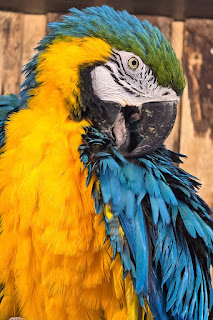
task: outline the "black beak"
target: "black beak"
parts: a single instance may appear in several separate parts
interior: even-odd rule
[[[149,102],[142,105],[142,109],[140,112],[137,107],[133,106],[126,106],[123,110],[125,122],[126,132],[127,132],[125,141],[117,149],[126,157],[138,157],[146,155],[150,153],[160,147],[168,136],[172,129],[175,122],[177,111],[177,101],[167,101],[163,102]],[[114,127],[114,132],[116,133],[116,129]]]

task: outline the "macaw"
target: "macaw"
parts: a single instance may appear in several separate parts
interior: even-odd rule
[[[174,320],[211,320],[213,297],[210,274],[213,252],[213,222],[210,216],[211,210],[196,192],[200,184],[195,178],[175,165],[181,162],[182,155],[167,150],[163,144],[174,124],[178,102],[183,92],[185,84],[182,68],[170,44],[159,30],[147,21],[142,22],[125,11],[117,11],[107,6],[78,9],[73,8],[61,21],[50,24],[50,33],[42,39],[37,48],[37,53],[25,67],[25,79],[18,97],[12,94],[0,97],[0,140],[1,146],[0,169],[0,197],[1,219],[0,252],[0,277],[1,289],[0,320],[7,320],[11,317],[21,317],[25,320]]]

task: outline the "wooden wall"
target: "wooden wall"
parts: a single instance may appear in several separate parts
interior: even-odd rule
[[[209,205],[213,208],[213,92],[212,88],[213,84],[213,20],[197,19],[189,19],[184,22],[176,21],[166,17],[150,16],[146,16],[140,15],[140,19],[146,18],[152,23],[158,26],[172,44],[183,65],[188,84],[182,99],[179,105],[178,115],[174,129],[166,143],[169,148],[187,155],[189,157],[181,167],[199,178],[203,185],[200,190],[200,194]],[[46,15],[38,15],[17,13],[0,11],[0,93],[4,94],[9,93],[18,93],[23,77],[20,73],[22,66],[33,56],[33,49],[38,41],[47,33],[46,23],[60,19],[60,14],[50,13]]]

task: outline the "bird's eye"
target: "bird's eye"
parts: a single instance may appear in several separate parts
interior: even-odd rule
[[[139,66],[139,62],[137,58],[135,57],[131,57],[128,61],[128,65],[132,70],[136,70],[138,67]]]

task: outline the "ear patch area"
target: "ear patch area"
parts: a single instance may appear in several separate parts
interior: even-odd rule
[[[80,69],[85,68],[85,66],[92,65],[98,62],[106,62],[111,54],[111,49],[110,45],[101,39],[91,37],[79,39],[67,36],[62,38],[56,38],[38,58],[36,81],[42,85],[47,87],[49,91],[59,90],[63,96],[67,108],[72,116],[72,115],[78,118],[81,116],[80,92],[81,94],[80,79]]]

